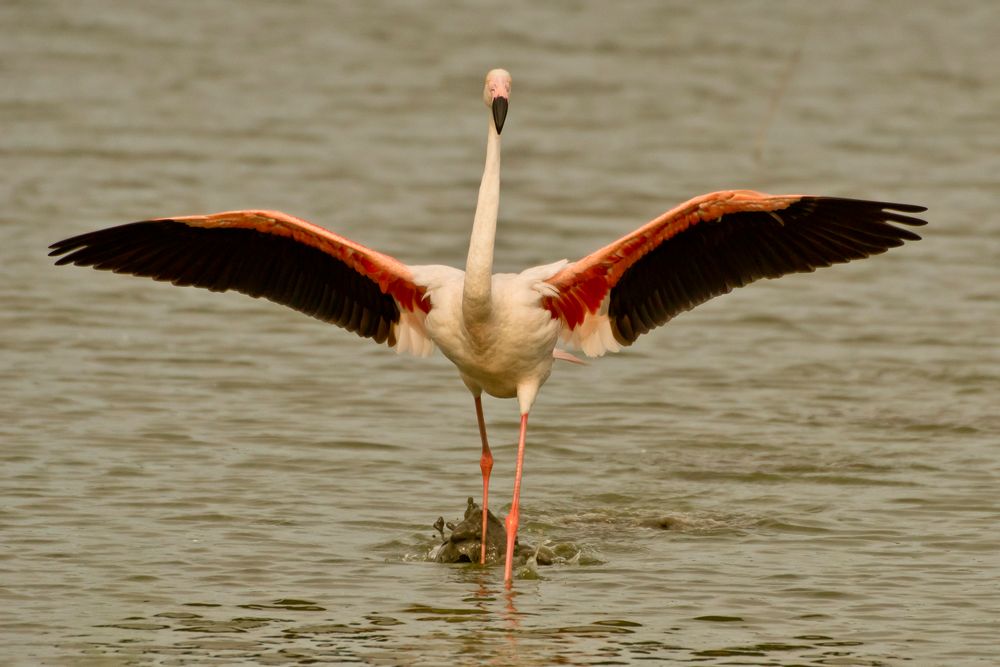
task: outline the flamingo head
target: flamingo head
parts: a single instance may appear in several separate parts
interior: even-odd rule
[[[484,87],[484,102],[491,110],[495,126],[498,134],[502,131],[507,112],[511,86],[511,75],[504,69],[493,69],[486,75]]]

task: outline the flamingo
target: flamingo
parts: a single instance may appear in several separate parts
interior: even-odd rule
[[[444,265],[411,266],[304,220],[277,211],[247,210],[139,221],[67,238],[50,246],[57,265],[73,264],[219,291],[234,290],[281,304],[407,353],[426,357],[437,347],[457,367],[460,378],[472,394],[481,442],[483,532],[481,562],[485,564],[489,481],[493,463],[483,412],[481,394],[517,399],[520,417],[514,488],[507,526],[504,583],[510,588],[529,412],[556,359],[579,361],[566,347],[595,358],[632,344],[645,333],[709,299],[755,281],[864,258],[921,237],[893,223],[916,226],[927,222],[905,214],[926,211],[923,206],[822,196],[774,195],[747,190],[718,191],[690,199],[619,239],[572,263],[564,260],[512,274],[493,274],[492,268],[499,203],[501,134],[508,109],[512,76],[498,68],[486,75],[483,98],[489,112],[485,163],[464,271]]]

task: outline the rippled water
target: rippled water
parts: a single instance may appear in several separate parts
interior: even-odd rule
[[[573,2],[453,4],[4,2],[0,49],[2,328],[0,403],[0,661],[12,664],[283,664],[301,662],[393,664],[615,664],[671,662],[788,665],[994,664],[1000,614],[999,236],[996,221],[1000,144],[997,14],[991,3],[631,3],[619,9]],[[483,155],[486,115],[478,97],[483,73],[493,65],[511,69],[515,84],[506,129],[498,270],[581,256],[690,196],[725,187],[857,196],[928,205],[926,239],[874,260],[756,285],[687,313],[623,353],[583,367],[559,366],[532,413],[523,492],[524,536],[581,557],[522,575],[508,595],[499,569],[428,563],[437,515],[454,520],[479,489],[478,440],[472,402],[445,359],[412,360],[272,304],[50,264],[44,247],[70,234],[151,216],[267,206],[305,217],[413,263],[463,262]],[[515,403],[486,401],[497,461],[491,498],[504,510],[512,485]]]

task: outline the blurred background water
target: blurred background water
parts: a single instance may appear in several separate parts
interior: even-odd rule
[[[431,3],[7,1],[0,6],[0,93],[2,361],[0,377],[0,660],[6,664],[630,664],[642,661],[770,665],[995,664],[1000,624],[1000,419],[998,174],[1000,170],[1000,17],[993,3],[831,2]],[[693,195],[730,187],[862,197],[927,205],[925,240],[869,261],[751,286],[687,313],[624,352],[582,367],[559,365],[532,414],[523,495],[524,536],[532,542],[568,546],[580,559],[524,574],[507,595],[500,570],[428,563],[435,517],[456,518],[479,488],[478,439],[471,399],[444,358],[411,359],[269,303],[52,265],[45,246],[72,234],[142,218],[257,207],[286,210],[411,263],[463,263],[482,164],[487,116],[480,99],[483,73],[499,65],[513,72],[514,88],[504,138],[504,179],[496,265],[502,271],[583,255]],[[486,400],[496,460],[491,498],[503,512],[511,495],[516,404]]]

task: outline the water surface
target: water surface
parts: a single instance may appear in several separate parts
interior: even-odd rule
[[[1000,163],[1000,88],[995,9],[988,3],[632,3],[616,10],[579,3],[406,3],[377,7],[309,2],[102,2],[8,2],[1,8],[0,87],[2,362],[0,366],[0,657],[12,664],[287,664],[301,662],[389,664],[619,664],[676,662],[785,665],[993,664],[1000,613],[1000,412],[997,185]],[[532,413],[521,509],[528,540],[577,550],[580,558],[522,575],[510,595],[502,590],[502,570],[431,564],[435,517],[456,518],[479,487],[479,444],[471,399],[444,358],[410,359],[273,304],[50,264],[45,246],[85,230],[148,217],[255,207],[278,208],[414,263],[462,263],[482,164],[487,115],[479,98],[482,74],[497,65],[513,72],[514,88],[504,139],[504,185],[496,264],[503,271],[586,254],[690,196],[730,186],[863,197],[928,205],[925,240],[873,260],[752,286],[686,313],[624,352],[583,367],[559,365]],[[485,402],[497,462],[491,497],[503,512],[510,497],[517,414],[513,401]]]

